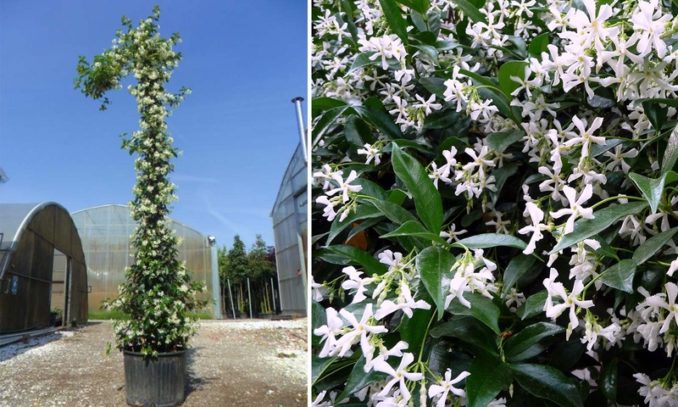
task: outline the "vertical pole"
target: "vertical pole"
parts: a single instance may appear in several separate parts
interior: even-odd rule
[[[252,310],[251,296],[250,285],[250,280],[248,276],[247,280],[248,298],[249,311],[250,319],[254,318],[253,317]]]
[[[227,283],[228,287],[229,295],[230,302],[233,315],[233,318],[236,319],[235,308],[234,309],[233,297],[230,283],[230,279],[227,279]]]
[[[292,99],[292,101],[295,105],[298,127],[302,149],[305,163],[308,161],[307,156],[306,137],[306,133],[301,105],[301,103],[304,99],[303,97],[299,96]]]
[[[271,278],[271,289],[272,307],[272,313],[276,315],[277,311],[275,300],[275,288],[273,278]]]
[[[221,298],[220,282],[218,266],[218,259],[217,254],[216,239],[212,236],[208,236],[208,242],[210,247],[210,251],[212,282],[212,291],[213,309],[214,319],[222,319],[221,306],[222,299]]]

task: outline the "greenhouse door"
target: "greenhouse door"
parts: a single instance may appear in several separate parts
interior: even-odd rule
[[[54,254],[51,291],[50,312],[50,323],[52,326],[57,325],[66,326],[69,319],[70,285],[71,275],[70,258],[61,252],[55,249]]]

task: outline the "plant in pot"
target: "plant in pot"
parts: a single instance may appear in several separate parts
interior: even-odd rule
[[[177,106],[189,90],[183,87],[177,94],[169,92],[164,88],[181,57],[172,47],[180,41],[178,33],[166,39],[158,33],[159,9],[156,5],[151,16],[143,20],[135,27],[128,18],[122,17],[123,30],[118,30],[111,48],[94,57],[91,63],[81,56],[77,68],[78,75],[74,83],[85,95],[96,100],[102,99],[101,111],[105,109],[109,101],[105,96],[108,91],[121,88],[123,79],[131,75],[137,81],[128,86],[129,93],[136,97],[141,128],[123,139],[123,146],[131,155],[135,155],[136,183],[134,187],[134,197],[130,204],[131,215],[138,225],[130,238],[135,255],[133,264],[126,270],[126,279],[119,289],[119,297],[108,304],[109,309],[119,311],[130,317],[114,323],[117,346],[124,354],[127,401],[130,405],[170,406],[179,404],[185,399],[186,355],[187,342],[195,332],[193,311],[201,306],[195,295],[201,288],[201,283],[192,282],[183,264],[177,260],[178,240],[171,228],[168,218],[169,206],[175,198],[175,187],[168,178],[173,166],[170,160],[178,155],[167,129],[166,118],[172,108]]]

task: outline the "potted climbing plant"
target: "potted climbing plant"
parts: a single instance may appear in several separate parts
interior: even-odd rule
[[[121,311],[130,318],[115,322],[116,345],[124,354],[127,401],[130,405],[172,406],[180,404],[185,399],[186,355],[187,342],[195,332],[193,311],[201,305],[195,295],[202,285],[191,281],[183,263],[177,260],[177,238],[170,226],[168,216],[171,202],[175,199],[175,187],[169,178],[177,152],[167,128],[166,119],[172,108],[176,107],[190,91],[184,87],[175,94],[166,90],[166,85],[182,56],[173,49],[180,40],[178,33],[166,38],[160,35],[158,25],[160,10],[156,5],[152,15],[134,26],[128,18],[122,17],[123,29],[117,31],[111,47],[89,61],[84,56],[78,61],[75,87],[91,98],[102,101],[101,111],[110,103],[106,95],[108,91],[121,88],[123,79],[131,76],[132,82],[128,87],[130,94],[136,98],[140,121],[140,129],[123,138],[123,148],[135,157],[136,182],[133,199],[130,203],[131,216],[138,225],[130,239],[135,254],[133,264],[127,269],[125,282],[119,287],[119,297],[108,304],[109,309]]]

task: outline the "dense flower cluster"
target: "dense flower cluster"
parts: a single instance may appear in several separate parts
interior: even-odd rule
[[[439,405],[531,405],[545,402],[575,407],[586,402],[678,406],[677,352],[678,340],[678,244],[678,199],[675,166],[678,155],[678,68],[678,7],[660,0],[615,2],[544,0],[363,0],[349,1],[314,0],[313,89],[314,199],[320,211],[313,214],[317,258],[313,272],[315,406],[361,401],[374,406]]]
[[[178,241],[168,222],[169,205],[175,198],[175,187],[168,177],[173,168],[170,160],[178,155],[172,139],[167,132],[166,119],[169,113],[168,107],[177,106],[188,92],[186,88],[175,94],[166,91],[165,87],[180,59],[180,54],[172,49],[179,40],[177,33],[167,40],[158,34],[159,10],[157,6],[152,16],[142,21],[134,28],[130,20],[123,18],[124,31],[118,31],[110,49],[94,57],[92,65],[83,58],[79,61],[76,85],[88,96],[99,100],[108,90],[120,88],[122,78],[132,74],[137,82],[128,87],[130,94],[136,97],[141,129],[123,141],[123,147],[136,156],[135,163],[137,178],[133,191],[134,199],[130,204],[131,216],[138,224],[130,240],[135,253],[133,265],[126,270],[126,282],[120,286],[119,297],[109,304],[109,309],[119,310],[129,315],[130,319],[115,322],[118,349],[141,352],[148,356],[154,356],[159,352],[167,352],[185,349],[187,341],[194,332],[192,312],[199,304],[195,296],[201,285],[191,281],[183,263],[179,262],[177,249]],[[109,101],[105,97],[102,110]]]

